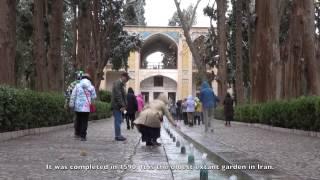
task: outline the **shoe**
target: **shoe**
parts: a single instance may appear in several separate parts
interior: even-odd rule
[[[120,137],[116,137],[115,140],[118,141],[126,141],[126,138],[121,136]]]
[[[146,142],[146,146],[152,146],[155,145],[151,142]]]
[[[151,143],[155,146],[161,146],[161,143],[156,142],[158,141],[154,141]]]
[[[88,140],[84,137],[80,137],[82,138],[79,140],[83,141],[87,141]]]
[[[79,139],[82,138],[78,135],[74,135],[74,139]]]
[[[127,127],[127,130],[130,130],[130,127]]]

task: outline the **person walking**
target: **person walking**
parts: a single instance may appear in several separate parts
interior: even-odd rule
[[[169,107],[170,107],[170,112],[175,120],[177,120],[177,115],[176,108],[177,110],[176,103],[177,102],[172,101]]]
[[[227,93],[223,103],[224,105],[224,113],[226,122],[225,123],[226,126],[231,126],[231,123],[229,122],[233,121],[234,114],[234,110],[233,105],[234,102],[230,94],[231,93]]]
[[[165,115],[171,124],[172,124],[176,127],[177,125],[169,111],[168,106],[167,108],[168,103],[168,99],[166,95],[162,93],[157,97],[157,98],[149,103],[140,114],[134,122],[137,128],[142,135],[142,142],[146,142],[146,146],[160,146],[161,144],[157,142],[157,140],[160,136],[161,123],[164,115]]]
[[[76,74],[76,80],[70,83],[65,92],[65,102],[64,107],[68,112],[72,110],[69,107],[70,100],[73,90],[76,86],[81,80],[83,75],[83,71],[78,71],[74,74]],[[78,128],[77,130],[78,124],[76,116],[73,116],[74,128],[74,136],[75,138],[79,138],[80,137],[80,133]]]
[[[195,103],[194,99],[192,95],[189,95],[186,102],[186,108],[188,123],[191,128],[193,125],[193,118],[195,110]]]
[[[120,79],[114,82],[113,84],[112,91],[111,106],[114,118],[115,139],[117,141],[124,141],[127,139],[121,135],[121,125],[123,117],[122,118],[122,113],[126,113],[127,105],[127,97],[125,91],[125,84],[129,81],[130,77],[129,77],[128,73],[124,72],[126,73],[122,73]]]
[[[92,101],[97,97],[95,89],[91,81],[90,75],[85,73],[82,77],[81,81],[77,84],[73,90],[70,98],[69,107],[73,109],[76,113],[76,117],[77,121],[75,129],[76,129],[77,135],[81,137],[81,141],[86,141],[89,116],[89,114],[91,110]]]
[[[127,129],[130,130],[130,126],[131,124],[131,129],[135,128],[134,127],[133,121],[135,120],[135,115],[138,109],[138,106],[136,97],[132,88],[130,87],[128,88],[127,101],[128,105],[127,106],[126,121],[127,125]]]
[[[182,106],[181,108],[182,104],[182,100],[178,100],[176,104],[176,108],[177,118],[178,120],[182,120]]]
[[[188,120],[187,113],[186,109],[187,111],[187,98],[185,98],[182,102],[181,106],[182,110],[182,118],[184,122],[185,125],[188,125]]]
[[[208,132],[208,129],[211,128],[211,133],[212,132],[215,130],[212,128],[211,127],[211,120],[214,119],[214,108],[216,108],[217,104],[218,101],[219,103],[219,99],[215,96],[214,92],[210,86],[207,81],[204,81],[201,86],[200,95],[200,102],[201,100],[203,110],[205,127],[205,132]]]
[[[138,94],[136,98],[138,106],[137,114],[137,118],[142,110],[143,110],[144,106],[144,100],[142,94]]]
[[[198,121],[198,125],[200,125],[200,122],[203,121],[202,116],[202,104],[197,96],[196,98],[195,96],[195,101],[196,105],[195,110],[194,125],[195,124],[197,123],[197,119]]]

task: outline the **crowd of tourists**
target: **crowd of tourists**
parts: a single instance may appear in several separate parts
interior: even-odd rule
[[[184,99],[176,102],[170,99],[163,93],[151,102],[145,103],[142,94],[135,94],[133,89],[129,87],[126,92],[126,84],[131,78],[127,72],[121,74],[120,78],[113,83],[111,99],[111,106],[114,119],[114,133],[116,141],[126,141],[126,139],[121,132],[121,125],[125,120],[128,131],[136,127],[142,136],[142,141],[146,143],[147,146],[157,146],[162,145],[157,140],[160,136],[160,131],[164,115],[173,126],[177,127],[177,122],[181,121],[190,127],[197,125],[204,125],[206,133],[209,129],[212,133],[214,131],[211,120],[214,119],[214,112],[220,101],[207,81],[205,81],[201,84],[199,96],[194,96],[190,95]],[[77,80],[71,83],[66,92],[66,100],[65,107],[70,110],[74,111],[76,115],[74,126],[75,132],[75,137],[81,139],[82,141],[86,141],[88,122],[90,112],[95,112],[94,101],[97,97],[90,75],[80,71],[77,74]],[[231,126],[230,121],[233,121],[233,100],[230,94],[228,92],[223,102],[226,126]]]

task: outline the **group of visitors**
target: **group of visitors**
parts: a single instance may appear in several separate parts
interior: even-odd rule
[[[200,92],[198,96],[194,97],[190,95],[186,98],[182,100],[179,100],[175,103],[171,103],[170,108],[170,112],[173,113],[176,120],[182,120],[185,125],[189,125],[191,127],[196,124],[200,125],[201,123],[205,125],[205,131],[207,132],[210,127],[212,132],[214,128],[211,128],[211,119],[214,119],[214,112],[220,101],[218,97],[215,94],[213,90],[210,86],[208,82],[203,82],[200,88]],[[224,113],[226,122],[225,125],[227,126],[231,126],[230,121],[234,120],[233,119],[233,106],[234,102],[230,94],[231,93],[227,93],[225,98],[223,102],[224,108]]]
[[[115,139],[117,141],[125,141],[126,139],[121,132],[121,124],[124,118],[126,120],[127,130],[134,129],[135,126],[142,135],[142,141],[146,143],[147,146],[158,146],[161,144],[156,141],[160,136],[160,130],[164,115],[173,126],[177,127],[177,122],[173,119],[183,120],[185,124],[190,126],[204,124],[206,133],[210,127],[211,129],[211,122],[210,120],[214,118],[214,110],[219,102],[219,98],[215,94],[208,82],[202,82],[200,93],[198,97],[194,97],[190,95],[185,99],[169,103],[168,97],[162,93],[158,96],[158,98],[145,105],[142,95],[135,95],[133,90],[130,86],[126,94],[125,87],[126,83],[131,79],[127,72],[121,74],[121,78],[113,83],[112,91],[111,106],[114,119]],[[79,138],[83,141],[86,141],[89,113],[94,111],[93,101],[96,99],[97,95],[89,74],[79,72],[77,75],[77,80],[70,84],[66,92],[66,102],[65,106],[68,107],[74,111],[76,115],[75,124],[75,137]],[[226,121],[226,126],[230,126],[230,122],[233,118],[233,101],[230,94],[228,92],[223,102]],[[213,133],[213,128],[211,130]]]
[[[175,127],[176,123],[172,117],[167,107],[168,103],[168,99],[166,95],[160,94],[157,99],[154,100],[145,106],[142,95],[140,94],[136,97],[132,88],[128,88],[128,93],[126,96],[125,89],[125,84],[130,78],[128,73],[123,73],[118,81],[114,82],[112,90],[112,100],[111,102],[115,125],[115,141],[124,141],[127,139],[121,135],[121,129],[122,113],[126,117],[127,125],[127,129],[130,129],[130,124],[132,129],[135,125],[138,130],[142,135],[142,141],[146,143],[147,146],[157,146],[161,144],[156,141],[160,136],[160,132],[161,124],[164,114]]]

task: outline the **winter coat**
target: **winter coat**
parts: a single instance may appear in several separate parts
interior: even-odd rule
[[[70,98],[69,107],[75,111],[76,112],[90,112],[90,105],[92,101],[93,100],[97,98],[96,92],[94,87],[88,79],[82,79],[75,87],[73,90]]]
[[[141,112],[142,111],[144,106],[144,102],[143,98],[141,94],[139,94],[136,98],[138,106],[138,110],[136,111]]]
[[[229,119],[233,117],[234,115],[233,100],[231,97],[226,97],[223,104],[224,104],[224,114],[227,120],[228,119]]]
[[[123,107],[127,108],[127,98],[124,87],[126,85],[120,80],[118,80],[113,83],[112,93],[111,104],[111,108],[114,110],[119,110]]]
[[[164,99],[166,96],[163,98],[160,96],[159,95],[158,99],[151,101],[148,106],[145,107],[141,112],[137,118],[134,122],[135,124],[140,125],[138,124],[143,125],[149,127],[156,128],[160,128],[161,126],[161,122],[163,115],[165,115],[171,123],[175,123],[167,107],[168,101],[167,99]]]
[[[138,109],[138,105],[137,102],[136,97],[133,93],[129,93],[128,91],[127,97],[127,101],[128,105],[127,104],[127,109],[126,109],[128,114],[135,114]]]
[[[198,112],[202,112],[202,104],[198,98],[197,97],[195,98],[196,106],[195,111]]]
[[[204,81],[201,86],[200,95],[200,101],[202,102],[202,106],[204,109],[215,108],[216,108],[217,104],[218,101],[219,103],[219,100],[215,95],[212,89],[209,85],[208,82]]]
[[[170,111],[172,114],[176,114],[178,112],[176,111],[177,109],[176,103],[172,103],[170,106]]]
[[[195,112],[195,102],[192,96],[193,95],[189,95],[186,102],[186,112]]]
[[[181,105],[181,108],[182,112],[186,112],[187,108],[187,101],[183,101]]]

